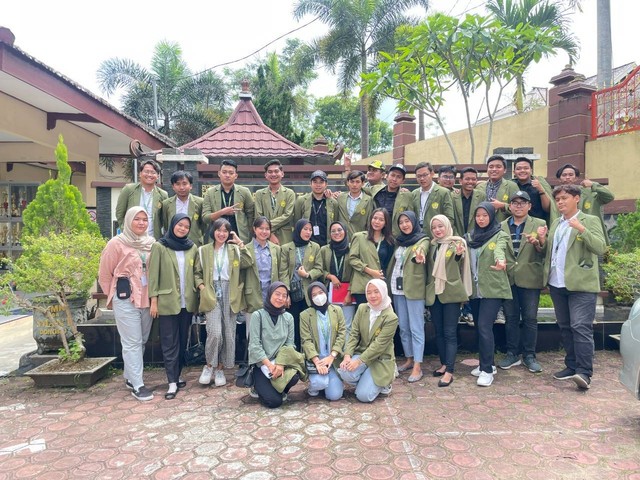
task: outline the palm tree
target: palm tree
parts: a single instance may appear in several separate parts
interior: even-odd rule
[[[294,17],[298,20],[308,14],[316,15],[321,21],[330,27],[329,33],[315,41],[315,47],[319,58],[328,66],[332,73],[338,72],[338,84],[343,93],[348,93],[359,82],[361,73],[366,73],[377,64],[379,51],[393,51],[395,30],[398,26],[413,22],[405,13],[407,9],[415,6],[428,7],[428,0],[299,0],[294,7]],[[361,151],[363,159],[369,155],[368,126],[373,105],[369,96],[361,94],[360,99],[361,134]]]
[[[549,0],[489,0],[486,7],[494,17],[503,25],[510,28],[514,28],[521,24],[528,24],[543,29],[554,30],[554,36],[553,49],[564,50],[569,56],[569,60],[572,65],[577,59],[579,48],[578,42],[569,31],[569,19],[567,15],[567,10],[562,9],[560,5]],[[524,109],[523,104],[525,85],[524,86],[524,72],[516,77],[516,84],[515,103],[517,111],[521,113]],[[535,59],[530,56],[525,56],[521,59],[526,69]],[[517,50],[514,56],[518,56]]]

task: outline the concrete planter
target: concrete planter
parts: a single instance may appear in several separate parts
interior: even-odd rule
[[[87,388],[93,385],[106,376],[110,365],[116,358],[114,357],[100,357],[98,358],[86,358],[76,363],[73,369],[57,370],[54,367],[60,363],[58,359],[52,360],[25,373],[25,376],[31,377],[34,381],[36,386],[40,388],[45,387],[66,387]]]
[[[63,346],[59,331],[56,325],[52,325],[50,320],[40,312],[34,310],[33,317],[33,335],[37,345],[37,354],[44,354],[48,352],[53,352],[57,353]],[[44,295],[32,298],[32,302],[46,305],[50,312],[53,313],[55,318],[66,323],[65,312],[56,300],[49,296]],[[69,300],[73,319],[76,325],[87,322],[86,298],[77,298]],[[73,339],[73,335],[69,327],[66,327],[66,336],[68,341]]]

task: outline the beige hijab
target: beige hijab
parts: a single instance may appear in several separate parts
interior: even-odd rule
[[[139,236],[134,233],[131,227],[135,216],[141,212],[147,213],[143,207],[137,206],[133,206],[126,212],[122,228],[122,233],[116,237],[125,244],[143,253],[147,253],[151,251],[151,246],[156,240],[146,232],[142,235]]]
[[[465,240],[458,236],[454,236],[452,227],[450,221],[446,216],[440,214],[434,216],[431,221],[430,228],[434,220],[438,220],[445,226],[446,234],[443,238],[439,239],[434,238],[430,241],[432,245],[440,244],[435,260],[432,274],[435,281],[435,294],[439,295],[443,293],[447,282],[446,265],[446,253],[451,245],[461,242],[466,246]],[[469,254],[465,254],[462,258],[463,259],[461,275],[462,281],[468,296],[472,295],[472,285],[469,258]]]

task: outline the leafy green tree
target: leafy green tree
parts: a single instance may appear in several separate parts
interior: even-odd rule
[[[401,25],[415,22],[403,13],[414,6],[428,7],[428,0],[299,0],[294,6],[294,15],[297,20],[309,14],[319,17],[321,21],[329,26],[329,32],[315,42],[314,47],[320,59],[333,73],[338,72],[338,83],[343,93],[348,93],[359,83],[361,74],[365,74],[377,65],[379,51],[392,51],[395,43],[395,31]],[[363,157],[369,157],[369,121],[376,109],[378,102],[373,102],[369,92],[360,93],[361,153]]]

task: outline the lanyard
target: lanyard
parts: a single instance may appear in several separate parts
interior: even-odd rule
[[[567,221],[563,221],[562,226],[562,231],[559,236],[560,229],[560,225],[557,229],[554,236],[554,254],[557,254],[560,245],[564,240],[568,233],[570,228]]]
[[[233,186],[232,188],[229,193],[229,194],[226,193],[222,187],[221,190],[221,194],[223,206],[225,208],[233,204],[232,195],[233,197]]]
[[[303,256],[304,254],[300,252],[302,251],[304,247],[296,247],[296,256],[298,261],[298,265],[302,265],[303,263]]]
[[[315,224],[318,225],[319,223],[319,214],[322,210],[323,204],[324,206],[325,201],[324,199],[320,202],[319,207],[316,209],[315,205],[312,198],[312,208],[314,212],[314,216]]]
[[[335,265],[336,269],[336,275],[341,278],[342,276],[342,269],[344,261],[345,256],[343,255],[341,258],[339,264],[335,252],[332,252]]]
[[[403,250],[401,254],[400,271],[402,271],[404,267],[404,263],[408,252],[409,252],[409,248],[405,247],[398,247],[400,248],[404,248],[404,252]]]
[[[431,191],[427,191],[425,196],[425,200],[421,201],[420,216],[421,225],[424,219],[425,209],[426,204],[428,203]],[[422,191],[421,193],[421,198],[422,196]]]
[[[226,244],[216,253],[214,249],[214,267],[218,274],[217,280],[221,280],[221,274],[224,264],[224,256],[223,256],[226,252]],[[215,279],[215,271],[214,273],[214,281]]]
[[[323,336],[326,343],[327,348],[329,348],[329,344],[331,340],[330,336],[331,332],[331,328],[328,316],[328,310],[323,319],[318,313],[317,319],[318,318],[320,328]]]
[[[276,211],[277,201],[277,194],[279,193],[279,189],[275,196],[270,190],[269,194],[270,193],[271,206],[274,213]]]
[[[143,274],[146,273],[146,267],[147,269],[146,262],[146,254],[144,253],[139,253],[139,256],[141,260],[142,264],[142,270]]]

